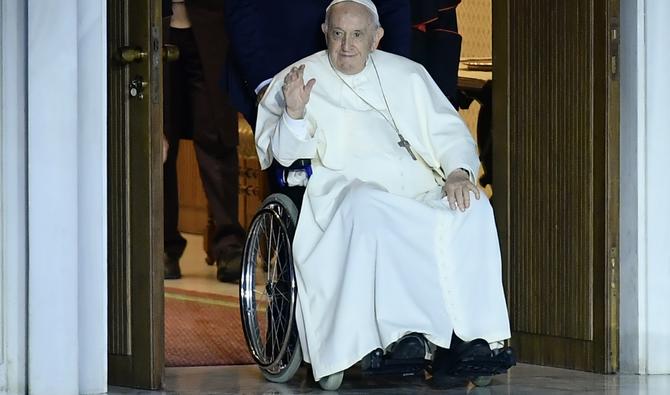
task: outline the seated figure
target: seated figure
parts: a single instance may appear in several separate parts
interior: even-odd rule
[[[384,34],[374,4],[368,0],[335,0],[328,6],[323,27],[328,49],[314,54],[286,68],[273,79],[259,106],[255,137],[262,168],[268,168],[274,159],[286,167],[298,159],[311,159],[313,173],[307,183],[293,245],[298,290],[297,327],[305,361],[310,362],[316,380],[347,369],[375,349],[386,349],[406,334],[418,333],[437,346],[436,357],[461,344],[488,344],[494,350],[510,337],[509,320],[503,291],[498,238],[491,205],[475,184],[479,166],[475,144],[464,122],[422,66],[408,59],[375,49]]]

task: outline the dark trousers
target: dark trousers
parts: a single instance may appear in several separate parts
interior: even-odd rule
[[[214,223],[214,232],[209,239],[208,254],[212,259],[216,259],[230,249],[243,245],[244,232],[238,221],[239,165],[236,145],[222,140],[220,128],[216,123],[213,114],[217,109],[212,108],[204,81],[202,66],[191,29],[177,29],[171,28],[166,42],[176,45],[180,51],[180,59],[170,64],[166,81],[165,128],[169,146],[168,156],[164,165],[164,249],[166,254],[173,258],[181,258],[187,242],[178,231],[179,201],[178,196],[176,164],[180,138],[192,138],[203,186],[208,202],[209,211]],[[238,125],[226,125],[235,129]]]

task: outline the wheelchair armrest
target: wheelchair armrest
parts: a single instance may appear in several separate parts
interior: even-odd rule
[[[274,170],[275,182],[282,188],[288,187],[287,177],[289,172],[302,170],[307,174],[307,178],[311,177],[312,174],[311,159],[299,159],[295,161],[288,167],[282,165],[275,161],[273,165]]]
[[[311,159],[299,159],[295,161],[289,166],[284,168],[286,169],[291,170],[296,170],[304,169],[309,166],[311,166]]]

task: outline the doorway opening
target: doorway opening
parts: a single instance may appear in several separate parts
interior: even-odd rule
[[[168,279],[164,280],[165,298],[165,367],[233,365],[254,363],[245,343],[239,309],[239,284],[235,282],[222,282],[218,280],[215,258],[208,253],[213,230],[213,220],[209,212],[192,140],[182,139],[180,143],[177,170],[179,202],[179,230],[188,243],[180,260],[181,279]],[[268,195],[266,179],[267,175],[260,170],[250,125],[240,114],[238,118],[240,141],[238,148],[239,168],[238,222],[247,230],[253,216],[260,207],[263,198]]]

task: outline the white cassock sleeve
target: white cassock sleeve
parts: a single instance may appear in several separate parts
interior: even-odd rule
[[[420,75],[424,83],[422,89],[418,89],[417,100],[423,102],[417,111],[425,110],[426,116],[425,121],[430,138],[432,148],[441,168],[445,172],[445,177],[455,170],[461,168],[468,171],[472,182],[476,183],[480,163],[477,154],[476,144],[467,126],[455,109],[442,93],[437,85],[424,68],[420,67]]]
[[[309,105],[304,119],[297,120],[290,117],[285,110],[286,106],[281,87],[282,75],[277,75],[270,84],[265,95],[259,105],[255,133],[256,147],[262,169],[268,168],[274,159],[284,166],[288,166],[298,159],[312,159],[316,156],[317,148],[317,142],[314,137],[316,126],[314,120],[309,117]]]
[[[271,139],[271,148],[275,159],[282,165],[288,167],[295,161],[299,159],[311,159],[316,156],[317,148],[316,140],[311,135],[308,129],[308,121],[305,119],[292,119],[285,111],[280,118],[275,129],[274,135]]]

